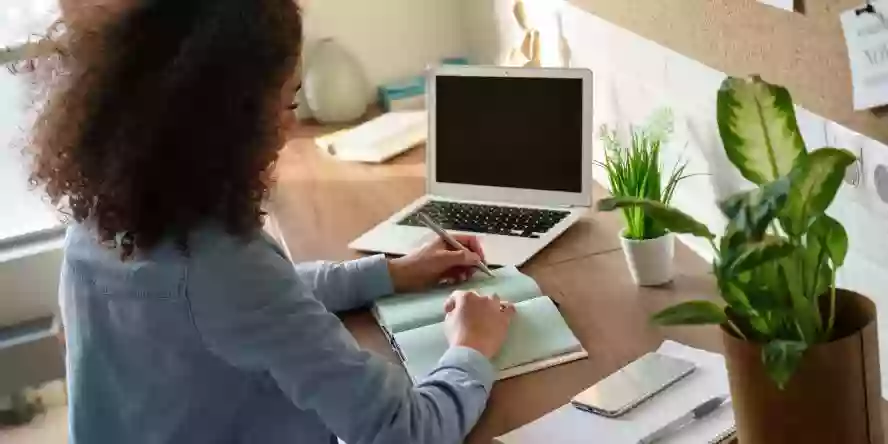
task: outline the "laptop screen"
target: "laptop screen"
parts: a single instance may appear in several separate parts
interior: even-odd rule
[[[582,171],[584,122],[583,117],[583,84],[581,79],[554,78],[436,76],[436,181],[445,183],[581,193],[583,182]]]

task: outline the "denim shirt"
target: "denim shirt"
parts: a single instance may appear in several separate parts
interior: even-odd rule
[[[60,292],[67,344],[70,442],[74,444],[336,443],[336,435],[348,444],[455,443],[462,440],[481,415],[495,377],[490,361],[473,349],[454,347],[441,358],[438,368],[414,386],[404,370],[361,348],[332,312],[359,307],[393,291],[384,257],[373,257],[345,263],[316,263],[293,265],[271,239],[259,232],[245,240],[210,226],[191,235],[188,254],[183,254],[171,241],[122,262],[118,251],[99,244],[92,229],[83,223],[68,229]]]

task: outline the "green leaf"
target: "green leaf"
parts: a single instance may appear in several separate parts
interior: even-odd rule
[[[671,117],[668,113],[656,118],[662,122],[647,127],[631,128],[631,139],[628,144],[623,144],[614,131],[605,126],[601,126],[600,137],[605,146],[605,160],[597,163],[606,170],[612,195],[616,197],[632,198],[662,202],[668,204],[679,182],[689,176],[684,175],[685,163],[677,163],[669,176],[665,176],[660,160],[661,145],[671,128]],[[651,239],[659,237],[666,233],[666,229],[659,224],[640,207],[630,207],[622,210],[626,225],[623,235],[629,239]]]
[[[740,330],[743,334],[745,339],[754,342],[766,342],[770,336],[770,329],[764,317],[757,314],[741,314],[729,306],[725,308],[726,315],[735,328]]]
[[[721,278],[719,281],[719,289],[722,297],[728,305],[736,313],[742,316],[750,316],[755,312],[743,288],[741,283],[737,282],[728,278]],[[724,273],[725,270],[720,270],[719,273]]]
[[[764,205],[766,209],[770,210],[776,207],[780,207],[787,199],[791,189],[791,181],[786,177],[782,177],[773,181],[760,185],[754,189],[738,193],[719,203],[719,207],[727,217],[732,218],[736,216],[738,212],[748,207],[753,206]]]
[[[808,231],[807,238],[809,244],[814,244],[826,250],[828,256],[836,268],[843,266],[849,246],[847,233],[841,223],[826,214],[822,214],[812,223]]]
[[[721,296],[728,304],[729,317],[737,320],[738,325],[742,326],[747,332],[754,331],[754,338],[771,338],[774,334],[774,317],[784,317],[790,312],[791,308],[785,284],[778,273],[778,262],[765,262],[751,270],[741,273],[735,273],[725,270],[723,277],[719,279],[719,287]]]
[[[747,241],[747,234],[740,230],[729,222],[728,226],[726,227],[725,232],[720,241],[720,247],[719,249],[722,263],[730,263],[738,248]]]
[[[787,312],[791,307],[790,297],[787,286],[780,273],[780,262],[776,261],[763,264],[750,272],[753,276],[747,290],[750,295],[751,304],[761,310],[778,311]]]
[[[721,307],[709,301],[691,301],[678,304],[668,308],[656,314],[652,317],[652,321],[661,325],[692,325],[721,324],[727,321],[727,317]]]
[[[728,265],[728,272],[732,274],[742,273],[758,267],[765,263],[777,260],[792,254],[795,248],[789,241],[780,237],[772,236],[767,236],[763,240],[744,244],[738,249],[737,254],[732,263]]]
[[[621,208],[628,208],[635,207],[642,208],[646,214],[657,222],[662,228],[674,233],[685,233],[708,239],[714,239],[715,235],[703,224],[680,210],[675,209],[656,201],[632,198],[618,197],[613,197],[600,200],[597,205],[598,211],[611,211]]]
[[[823,320],[820,303],[820,298],[827,296],[830,287],[833,283],[833,270],[828,261],[822,261],[817,268],[812,268],[807,272],[812,275],[808,282],[810,293],[812,315],[817,321],[816,325],[819,332],[823,333]]]
[[[790,93],[784,87],[770,84],[757,77],[745,78],[728,77],[724,80],[718,93],[717,106],[717,117],[720,134],[727,156],[744,177],[754,183],[759,185],[773,181],[789,173],[798,158],[806,155],[806,149],[798,127]]]
[[[816,309],[812,308],[813,301],[807,295],[804,262],[805,252],[796,250],[793,255],[781,259],[779,263],[781,277],[790,297],[791,313],[790,317],[799,339],[807,342],[816,337],[821,321]]]
[[[823,319],[820,308],[820,297],[825,296],[834,282],[836,270],[843,265],[848,248],[848,239],[846,231],[839,222],[824,213],[813,221],[807,233],[804,263],[805,288],[808,299],[812,301],[811,308],[817,321],[818,330],[823,334]]]
[[[719,203],[719,207],[729,220],[726,232],[731,234],[733,239],[728,240],[735,245],[740,238],[744,241],[748,239],[755,240],[761,239],[769,225],[782,210],[787,200],[791,187],[789,179],[784,177],[749,191],[738,193]],[[737,237],[741,232],[743,236]]]
[[[771,329],[766,320],[762,315],[764,307],[754,305],[753,298],[761,295],[747,290],[751,288],[750,283],[734,282],[723,282],[720,286],[721,297],[729,304],[726,310],[728,317],[737,321],[737,325],[743,329],[749,337],[750,332],[754,332],[754,338],[767,337],[771,334]]]
[[[835,272],[844,262],[848,247],[847,233],[839,222],[824,214],[817,218],[811,225],[805,238],[806,242],[804,253],[804,287],[808,299],[812,301],[812,309],[817,312],[818,326],[822,328],[822,319],[820,313],[819,297],[826,294],[833,282]]]
[[[841,185],[847,168],[856,160],[855,156],[846,150],[833,148],[823,148],[812,153],[805,159],[801,159],[790,175],[792,186],[786,206],[781,218],[786,222],[784,227],[789,235],[798,237],[804,234],[813,219],[823,214],[832,202]]]
[[[762,352],[762,360],[767,372],[779,388],[783,390],[793,374],[796,370],[807,347],[806,343],[798,341],[774,340],[764,345]]]

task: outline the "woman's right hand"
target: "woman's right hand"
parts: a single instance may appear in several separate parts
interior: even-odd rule
[[[446,317],[445,322],[445,328],[448,341],[451,346],[465,346],[476,350],[491,360],[501,348],[507,337],[510,322],[516,310],[511,303],[504,302],[497,296],[481,296],[473,292],[455,291],[448,299],[445,304]]]

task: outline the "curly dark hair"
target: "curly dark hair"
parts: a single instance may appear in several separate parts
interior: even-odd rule
[[[301,45],[301,13],[293,0],[133,0],[133,4],[105,20],[81,20],[75,15],[68,17],[60,68],[49,86],[28,144],[34,155],[32,184],[43,185],[52,202],[78,222],[88,221],[96,226],[101,240],[123,248],[123,258],[171,238],[186,252],[188,234],[207,222],[219,222],[232,234],[245,235],[261,227],[263,216],[262,205],[271,185],[271,172],[282,142],[283,87],[295,71]]]

